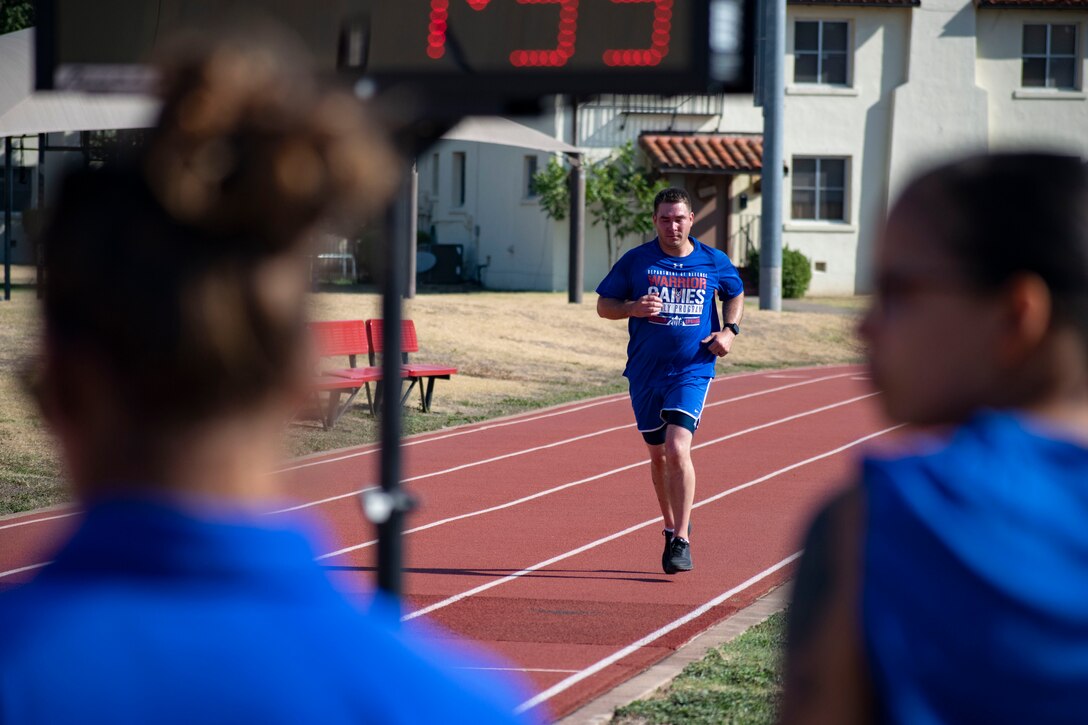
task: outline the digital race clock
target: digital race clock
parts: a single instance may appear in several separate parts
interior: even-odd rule
[[[46,0],[39,5],[38,87],[98,90],[143,90],[150,81],[145,60],[175,31],[216,26],[233,9],[266,14],[300,35],[322,69],[349,75],[382,90],[403,85],[448,96],[462,94],[514,98],[556,93],[589,94],[611,92],[676,94],[715,90],[747,91],[751,90],[753,0],[252,0],[230,3],[219,0],[94,0]]]

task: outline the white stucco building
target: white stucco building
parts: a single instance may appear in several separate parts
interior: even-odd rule
[[[809,294],[845,294],[867,291],[872,242],[890,201],[912,174],[934,162],[980,149],[1048,148],[1088,158],[1088,96],[1085,92],[1088,0],[790,0],[788,7],[785,118],[786,181],[783,226],[783,243],[808,255],[815,269]],[[558,100],[545,116],[525,123],[599,157],[628,140],[637,142],[652,166],[692,194],[697,218],[694,234],[704,241],[727,250],[739,264],[745,260],[748,229],[758,229],[762,113],[749,96],[670,98],[626,96],[596,98],[573,107]],[[565,289],[567,277],[567,226],[547,218],[529,192],[530,172],[547,164],[548,154],[492,144],[442,142],[420,161],[420,229],[434,229],[438,242],[463,245],[464,275],[497,289]],[[587,225],[585,282],[590,290],[607,270],[603,231]]]

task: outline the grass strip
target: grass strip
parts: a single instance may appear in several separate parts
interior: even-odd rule
[[[756,725],[774,723],[781,690],[781,657],[785,636],[785,612],[778,612],[730,642],[709,651],[701,661],[689,665],[667,686],[659,690],[651,698],[636,701],[615,711],[613,722],[619,725],[661,724]]]

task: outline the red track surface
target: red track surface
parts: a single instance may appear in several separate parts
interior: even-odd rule
[[[815,507],[849,480],[859,452],[882,444],[889,426],[878,414],[865,374],[857,366],[749,374],[722,378],[713,383],[692,453],[698,478],[692,547],[695,571],[671,577],[660,573],[661,526],[644,447],[634,427],[626,396],[613,396],[415,437],[405,442],[405,480],[422,505],[411,517],[405,542],[407,619],[422,615],[501,654],[529,677],[538,694],[522,708],[544,708],[551,717],[562,716],[669,654],[697,634],[790,577],[802,530]],[[328,555],[323,558],[341,588],[354,592],[371,588],[376,547],[371,527],[363,520],[355,493],[378,482],[378,452],[371,446],[300,459],[284,467],[298,508],[325,521]],[[39,512],[0,520],[0,587],[29,578],[77,518],[64,510]]]

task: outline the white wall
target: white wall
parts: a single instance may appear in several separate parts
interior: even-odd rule
[[[891,150],[891,173],[888,180],[890,197],[894,199],[911,177],[924,168],[962,154],[984,150],[988,144],[988,101],[986,91],[978,85],[976,77],[976,9],[970,0],[927,0],[922,7],[912,9],[908,61],[907,82],[895,91]]]
[[[787,165],[791,165],[794,156],[847,157],[847,208],[844,222],[792,220],[790,203],[793,175],[787,178],[785,187],[783,244],[803,252],[815,265],[822,265],[826,271],[814,271],[808,294],[850,294],[865,289],[872,237],[885,212],[889,138],[891,133],[892,97],[897,87],[904,82],[910,10],[845,7],[790,7],[787,29],[785,124],[784,145]],[[849,87],[831,87],[793,83],[794,33],[797,21],[847,21],[850,25]]]
[[[478,274],[486,286],[493,289],[519,289],[556,290],[567,288],[566,269],[556,250],[566,244],[566,224],[553,222],[546,217],[538,202],[524,194],[524,158],[535,154],[539,170],[546,165],[550,154],[520,148],[482,143],[442,141],[419,159],[420,205],[422,213],[419,227],[427,231],[433,224],[439,244],[464,244],[465,279],[476,279],[478,265],[486,265]],[[453,205],[453,155],[456,151],[466,154],[466,186],[464,207]],[[439,188],[437,196],[432,193],[433,153],[439,156]]]
[[[1088,46],[1088,12],[1007,10],[999,11],[982,9],[978,13],[978,81],[988,92],[989,141],[992,149],[1029,147],[1040,149],[1051,149],[1088,158],[1088,95],[1084,92],[1088,69],[1085,50]],[[1026,24],[1079,24],[1078,49],[1080,53],[1080,90],[1024,89],[1020,87],[1022,68],[1022,27]]]

